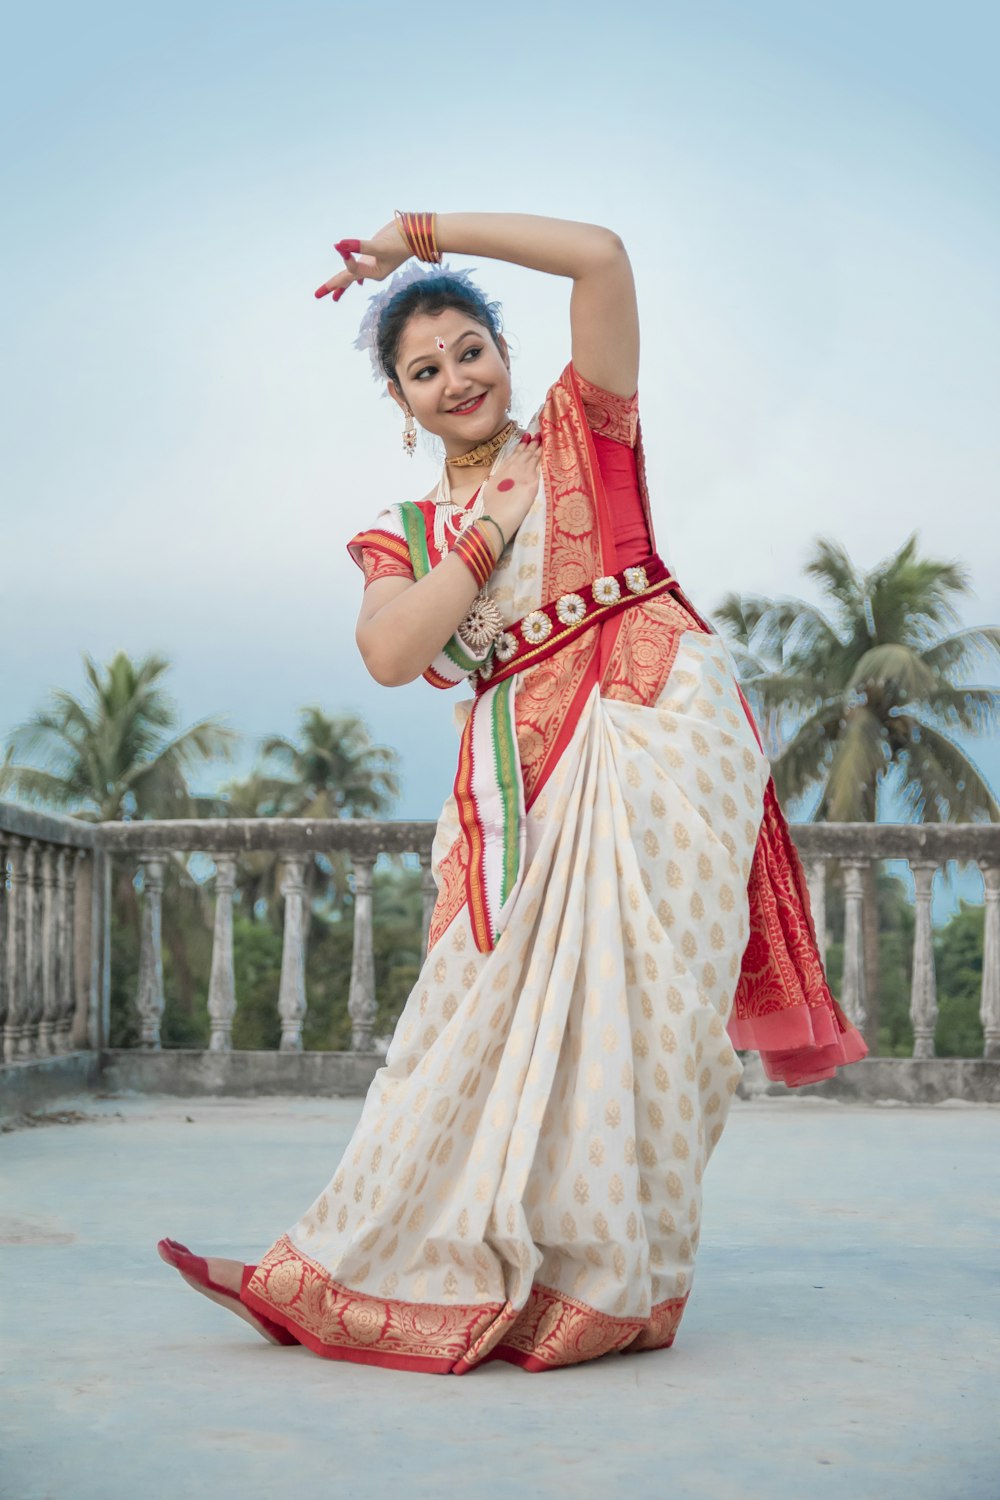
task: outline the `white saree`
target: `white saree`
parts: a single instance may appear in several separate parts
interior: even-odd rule
[[[517,741],[524,786],[520,881],[493,947],[478,941],[466,892],[470,865],[457,796],[448,797],[436,833],[433,868],[441,891],[428,953],[350,1143],[331,1180],[298,1221],[262,1257],[243,1299],[322,1355],[441,1373],[463,1373],[497,1356],[538,1371],[617,1351],[670,1346],[691,1290],[700,1233],[704,1169],[723,1131],[743,1067],[726,1032],[748,937],[748,882],[762,818],[769,769],[739,695],[729,652],[666,593],[630,608],[514,678]],[[608,569],[600,489],[589,466],[578,385],[569,369],[542,407],[543,476],[535,506],[501,561],[490,588],[509,624]],[[460,730],[473,707],[467,700],[455,710]]]

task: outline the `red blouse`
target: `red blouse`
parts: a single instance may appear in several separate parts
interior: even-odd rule
[[[622,397],[591,384],[576,372],[586,415],[593,437],[601,476],[607,495],[613,523],[617,572],[649,555],[652,549],[641,498],[635,449],[638,427],[638,396]]]
[[[648,556],[652,550],[640,494],[635,447],[638,424],[638,395],[628,398],[617,395],[592,384],[577,373],[587,421],[593,436],[601,477],[607,494],[613,522],[616,553],[615,572]],[[366,587],[376,579],[391,576],[413,577],[412,571],[403,562],[373,548],[361,550]]]

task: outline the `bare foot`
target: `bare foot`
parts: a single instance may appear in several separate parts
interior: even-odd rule
[[[240,1300],[244,1264],[237,1260],[215,1257],[203,1258],[195,1256],[177,1241],[161,1240],[156,1247],[160,1258],[177,1270],[187,1284],[207,1298],[239,1316],[273,1345],[294,1342],[291,1336],[274,1324],[269,1327]],[[198,1277],[202,1272],[215,1287],[206,1286]]]

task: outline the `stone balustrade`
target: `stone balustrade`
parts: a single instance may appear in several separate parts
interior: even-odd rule
[[[162,895],[172,852],[205,854],[216,864],[214,930],[208,1001],[211,1052],[228,1052],[239,998],[234,984],[233,907],[239,857],[252,852],[272,851],[281,861],[284,926],[281,972],[276,1004],[281,1023],[281,1051],[300,1051],[308,1001],[305,979],[306,868],[313,854],[347,853],[352,864],[354,891],[353,959],[348,998],[353,1052],[371,1052],[376,1008],[373,947],[373,868],[379,853],[416,853],[422,870],[424,944],[436,894],[430,862],[434,823],[372,820],[219,819],[90,824],[44,815],[0,802],[0,992],[0,1024],[5,1062],[54,1056],[74,1049],[107,1047],[109,1030],[110,878],[114,860],[142,874],[142,932],[136,1001],[142,1049],[159,1050],[164,997],[161,939]],[[937,1012],[931,904],[933,873],[949,861],[978,864],[984,882],[985,928],[981,1008],[985,1058],[1000,1058],[1000,825],[803,824],[791,829],[804,863],[821,951],[826,946],[826,869],[832,859],[840,864],[845,900],[842,1006],[858,1027],[866,1022],[862,922],[864,870],[872,861],[907,859],[915,882],[916,911],[911,1006],[915,1058],[933,1058]]]
[[[95,879],[104,878],[96,826],[28,811],[0,802],[0,1032],[3,1062],[53,1057],[97,1044],[88,1031],[86,1000],[81,1013],[77,999],[88,994],[92,984],[91,961],[98,935],[93,927]]]

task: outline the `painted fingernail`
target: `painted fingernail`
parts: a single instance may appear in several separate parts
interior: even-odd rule
[[[329,289],[324,285],[317,289],[314,293],[314,297],[318,299],[326,295]]]
[[[540,432],[535,434],[532,441],[537,443],[537,444],[541,445],[542,441],[542,436]]]
[[[344,257],[351,253],[360,251],[360,240],[354,239],[343,239],[335,244],[334,248]]]
[[[333,292],[332,296],[332,300],[335,302],[339,301],[342,296],[345,289],[344,288],[340,288]]]
[[[358,286],[362,286],[364,283],[364,278],[358,278],[357,283]]]
[[[519,440],[519,444],[529,444],[532,440],[530,433],[523,433]]]

